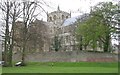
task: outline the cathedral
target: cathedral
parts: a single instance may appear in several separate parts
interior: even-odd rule
[[[82,50],[92,50],[94,49],[90,46],[85,47],[78,42],[78,38],[80,42],[80,38],[76,36],[76,29],[80,23],[88,19],[89,18],[89,14],[88,13],[84,13],[84,14],[73,17],[71,17],[71,12],[66,12],[61,10],[58,6],[56,11],[51,12],[46,14],[47,18],[47,21],[39,20],[37,19],[30,24],[28,28],[28,33],[26,34],[27,38],[26,47],[26,52],[39,52],[56,51],[65,51]],[[15,39],[14,45],[14,49],[13,53],[21,52],[23,43],[23,36],[24,25],[22,21],[17,21],[14,29],[15,29],[14,35],[15,35],[14,41]],[[96,50],[101,51],[103,51],[103,48],[101,47],[97,47]]]
[[[59,6],[58,5],[57,11],[53,11],[53,12],[47,14],[47,21],[49,24],[50,32],[49,32],[51,36],[50,35],[50,39],[51,45],[49,49],[51,49],[49,50],[57,48],[61,50],[68,51],[76,50],[80,47],[76,46],[78,45],[77,40],[75,35],[75,31],[77,27],[78,23],[77,25],[77,20],[83,18],[81,19],[85,19],[88,15],[89,14],[80,15],[75,17],[71,17],[71,11],[70,13],[60,10]]]
[[[70,13],[60,10],[59,5],[57,9],[57,10],[50,13],[47,13],[47,22],[45,21],[36,19],[33,23],[31,23],[30,27],[28,29],[28,33],[31,34],[28,40],[26,47],[29,53],[29,51],[32,51],[38,52],[45,51],[56,51],[61,50],[66,51],[70,51],[79,49],[78,42],[77,42],[75,30],[76,30],[78,23],[77,25],[78,19],[82,19],[83,20],[87,18],[88,16],[88,14],[85,14],[74,17],[71,17],[71,12],[68,12]],[[19,21],[17,22],[16,23],[15,32],[16,40],[15,45],[15,49],[16,51],[20,51],[22,46],[22,37],[23,23]]]

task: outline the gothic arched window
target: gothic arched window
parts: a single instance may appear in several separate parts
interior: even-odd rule
[[[54,18],[55,21],[56,19],[56,15],[55,14],[53,18]]]
[[[66,16],[66,20],[68,17],[69,16]]]
[[[62,15],[62,19],[64,19],[64,15]]]
[[[52,21],[52,17],[48,17],[50,18],[50,21]]]

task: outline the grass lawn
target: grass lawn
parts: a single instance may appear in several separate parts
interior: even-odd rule
[[[103,62],[102,63],[98,62],[100,63],[96,62],[98,63],[94,62],[53,62],[55,63],[49,62],[42,63],[38,62],[31,62],[26,65],[28,66],[22,67],[14,67],[16,66],[12,67],[6,67],[2,68],[2,72],[5,73],[118,73],[118,63],[116,62],[107,63]]]

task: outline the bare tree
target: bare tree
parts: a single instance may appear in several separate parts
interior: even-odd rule
[[[46,13],[46,14],[48,13],[44,10],[43,6],[46,6],[44,5],[48,6],[50,5],[46,5],[48,4],[43,0],[39,1],[36,0],[32,1],[24,1],[22,2],[23,6],[22,4],[23,8],[23,34],[22,47],[22,64],[24,67],[25,63],[25,53],[27,45],[26,47],[27,43],[27,41],[28,41],[31,35],[31,34],[28,33],[29,27],[30,27],[32,23],[41,12],[42,11]],[[39,12],[35,9],[39,8],[40,12]]]
[[[15,40],[14,42],[15,34],[14,36],[15,29],[14,31],[15,25],[17,23],[15,23],[18,18],[20,17],[22,12],[20,8],[21,7],[20,2],[14,1],[12,3],[12,10],[14,11],[10,11],[10,17],[12,21],[11,35],[11,39],[10,48],[9,52],[10,50],[9,55],[9,65],[12,65],[12,55],[14,48],[13,50],[14,46],[14,44]]]
[[[4,56],[5,66],[12,66],[12,54],[14,43],[14,28],[16,20],[22,15],[19,14],[23,11],[20,10],[20,3],[15,1],[8,1],[8,0],[3,2],[1,1],[0,9],[2,10],[4,16],[2,17],[4,18],[3,21],[5,20],[5,25],[6,23],[5,28],[6,26],[5,31],[5,40],[4,47],[5,47],[4,50],[5,48],[4,52]],[[10,24],[12,28],[10,29],[9,25],[10,27]]]
[[[35,14],[36,9],[38,5],[37,3],[39,2],[35,1],[32,1],[34,2],[28,1],[23,1],[23,26],[24,24],[23,33],[23,38],[22,51],[22,64],[24,67],[25,63],[25,57],[26,45],[28,40],[30,36],[30,34],[28,34],[28,29],[31,24],[36,18],[36,16],[39,14]]]
[[[4,36],[5,34],[4,47],[4,57],[5,65],[3,66],[8,66],[9,64],[8,58],[9,44],[10,40],[9,31],[9,17],[11,6],[12,6],[10,2],[8,1],[6,2],[2,3],[4,4],[1,3],[0,9],[1,9],[4,15],[5,25],[5,32]]]
[[[25,56],[26,44],[30,36],[30,34],[28,32],[28,28],[29,28],[31,24],[36,18],[40,13],[37,13],[36,15],[36,9],[37,7],[41,8],[46,14],[46,12],[42,6],[43,5],[47,5],[43,0],[40,2],[39,2],[35,0],[31,2],[32,1],[21,1],[23,2],[15,1],[8,1],[8,0],[3,2],[1,1],[0,9],[5,13],[3,14],[5,19],[4,18],[6,26],[5,30],[6,28],[5,33],[5,41],[4,45],[5,49],[4,47],[5,51],[4,49],[5,60],[4,58],[5,62],[5,65],[8,65],[6,64],[11,65],[12,63],[12,53],[13,53],[12,51],[14,47],[15,43],[15,32],[16,22],[18,18],[22,17],[23,20],[22,25],[23,27],[21,33],[22,31],[22,38],[21,36],[22,40],[21,44],[22,46],[21,45],[22,53],[22,64],[25,65]],[[9,25],[12,25],[11,32],[8,30],[10,30]],[[9,60],[9,64],[8,62]]]

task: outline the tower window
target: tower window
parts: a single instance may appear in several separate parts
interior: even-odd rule
[[[54,18],[55,21],[56,19],[56,15],[55,14],[53,18]]]
[[[66,20],[68,17],[69,16],[66,16]]]
[[[62,15],[62,19],[64,19],[64,15]]]
[[[52,17],[48,17],[50,18],[50,21],[52,21]]]

